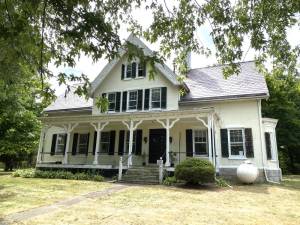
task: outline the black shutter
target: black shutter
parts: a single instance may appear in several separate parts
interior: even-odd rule
[[[166,87],[162,87],[161,90],[161,107],[162,109],[166,109],[167,103],[167,89]]]
[[[123,92],[122,101],[122,111],[126,111],[127,107],[127,92],[125,91]]]
[[[143,63],[143,77],[146,77],[146,63]]]
[[[142,131],[143,130],[139,129],[137,130],[136,131],[136,147],[135,154],[137,155],[141,155],[142,149]]]
[[[109,155],[114,155],[115,141],[115,131],[110,131],[110,140],[109,151]]]
[[[115,110],[116,112],[120,112],[121,98],[121,92],[116,92],[116,105]]]
[[[66,146],[67,138],[67,134],[64,134],[64,154],[66,154]]]
[[[126,65],[122,64],[121,75],[121,80],[124,80],[125,76],[125,66]]]
[[[150,89],[145,89],[144,104],[144,110],[148,110],[149,108],[149,103],[150,93]]]
[[[186,132],[186,156],[189,157],[193,157],[193,133],[192,129],[187,129]]]
[[[57,138],[57,134],[53,134],[52,138],[52,142],[50,155],[54,155],[55,154],[56,142]]]
[[[130,77],[135,78],[136,78],[136,69],[137,65],[136,62],[133,62],[132,65],[132,76]]]
[[[74,133],[73,138],[72,153],[72,155],[76,155],[77,149],[78,135],[78,133]]]
[[[119,133],[119,142],[118,151],[118,155],[123,155],[124,149],[124,144],[125,132],[124,130],[120,130]]]
[[[250,128],[245,128],[245,137],[246,153],[246,157],[248,158],[252,158],[254,157],[253,144],[252,129]]]
[[[89,149],[89,141],[90,133],[88,133],[87,142],[86,151],[86,155],[88,155]]]
[[[270,134],[269,132],[265,132],[265,140],[266,150],[267,158],[268,160],[272,159],[271,148],[271,143]]]
[[[138,90],[138,103],[137,108],[138,110],[142,110],[143,108],[143,90]]]
[[[94,135],[93,148],[93,155],[95,155],[96,147],[97,136],[97,132],[95,130]]]
[[[221,145],[222,157],[227,157],[229,156],[228,141],[228,130],[226,129],[221,129]]]

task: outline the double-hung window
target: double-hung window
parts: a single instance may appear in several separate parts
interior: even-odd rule
[[[57,134],[56,146],[55,150],[55,154],[63,154],[64,152],[64,148],[66,139],[65,136],[67,134],[60,133],[62,134]]]
[[[129,62],[126,66],[126,78],[132,78],[132,64],[130,63]]]
[[[129,91],[128,94],[128,110],[137,110],[138,94],[138,92],[136,91]]]
[[[230,156],[235,157],[245,157],[245,138],[244,129],[228,129],[229,148],[229,150]]]
[[[138,65],[138,77],[144,77],[145,71],[144,72],[145,68],[144,64],[140,63]]]
[[[109,150],[110,142],[110,132],[101,132],[101,136],[100,149],[100,153],[104,154],[108,154]]]
[[[124,153],[127,154],[128,154],[129,150],[129,143],[130,131],[127,130],[126,132],[125,147]],[[132,153],[135,153],[136,145],[136,131],[133,131],[133,135],[132,148]]]
[[[108,100],[109,104],[108,107],[108,111],[113,112],[115,111],[116,105],[116,93],[114,92],[112,93],[108,93]]]
[[[151,108],[153,109],[157,109],[161,108],[161,88],[154,88],[152,89],[151,90]]]
[[[207,147],[207,130],[194,130],[194,155],[205,156],[209,155],[208,154]]]
[[[89,138],[89,134],[79,134],[78,143],[78,147],[77,147],[79,155],[80,154],[86,154],[88,150],[88,144]]]

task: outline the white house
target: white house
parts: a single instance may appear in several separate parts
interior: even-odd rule
[[[87,101],[71,92],[67,97],[61,96],[52,104],[44,110],[44,115],[41,119],[43,123],[37,163],[37,168],[59,168],[98,169],[104,172],[116,172],[121,165],[125,172],[142,170],[146,168],[156,168],[157,159],[163,158],[164,168],[169,171],[174,170],[174,166],[189,157],[205,158],[213,163],[219,175],[235,177],[237,167],[246,160],[252,161],[260,170],[259,180],[268,180],[279,181],[281,176],[278,160],[275,129],[277,120],[268,118],[261,118],[261,100],[268,98],[268,91],[264,77],[256,70],[254,62],[247,62],[241,63],[241,73],[224,79],[222,73],[222,66],[218,66],[190,69],[183,85],[178,82],[175,74],[165,65],[155,64],[157,72],[154,80],[149,79],[148,65],[142,65],[138,59],[129,62],[121,50],[119,58],[108,63],[92,83],[90,94],[91,98]],[[94,105],[96,96],[108,97],[109,105],[108,111],[103,113]],[[144,49],[144,54],[152,54],[151,50],[139,39],[131,35],[127,40]],[[178,93],[182,87],[188,92],[183,97]]]

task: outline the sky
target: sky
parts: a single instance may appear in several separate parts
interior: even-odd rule
[[[86,56],[82,54],[75,67],[74,68],[59,66],[61,67],[57,67],[52,63],[48,66],[51,71],[56,75],[60,72],[65,72],[67,75],[72,73],[76,75],[84,74],[87,75],[91,82],[92,82],[101,71],[108,61],[104,59],[102,59],[94,63],[91,58]],[[202,26],[198,29],[196,33],[197,37],[204,45],[212,50],[211,56],[207,57],[202,55],[198,55],[194,53],[191,54],[191,68],[196,68],[208,66],[213,65],[218,63],[215,56],[214,57],[215,48],[210,34],[211,30],[208,23]],[[139,9],[133,11],[133,18],[139,18],[140,23],[143,27],[147,27],[151,24],[152,20],[152,14],[148,11]],[[292,46],[299,44],[300,31],[299,27],[295,27],[288,30],[288,40]],[[244,43],[244,52],[243,61],[254,60],[255,54],[254,49],[248,49],[250,44],[248,38]],[[64,93],[66,87],[62,86],[59,86],[55,78],[50,80],[50,82],[55,91],[56,95],[60,95]],[[126,40],[130,33],[127,29],[129,27],[126,25],[122,25],[119,31],[119,35],[122,41]],[[153,50],[158,50],[158,43],[151,44],[143,39],[142,40],[145,44]],[[172,69],[172,60],[167,58],[166,64]]]

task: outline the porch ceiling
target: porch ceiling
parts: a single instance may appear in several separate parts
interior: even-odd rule
[[[48,124],[74,123],[85,123],[105,121],[112,122],[127,121],[131,120],[134,121],[138,121],[142,120],[145,121],[149,121],[159,119],[164,119],[187,118],[206,117],[210,114],[214,112],[214,108],[210,108],[206,107],[207,108],[200,108],[188,110],[184,110],[162,111],[140,112],[127,113],[129,112],[123,113],[115,113],[96,115],[67,116],[45,117],[40,117],[40,119],[43,123]]]

